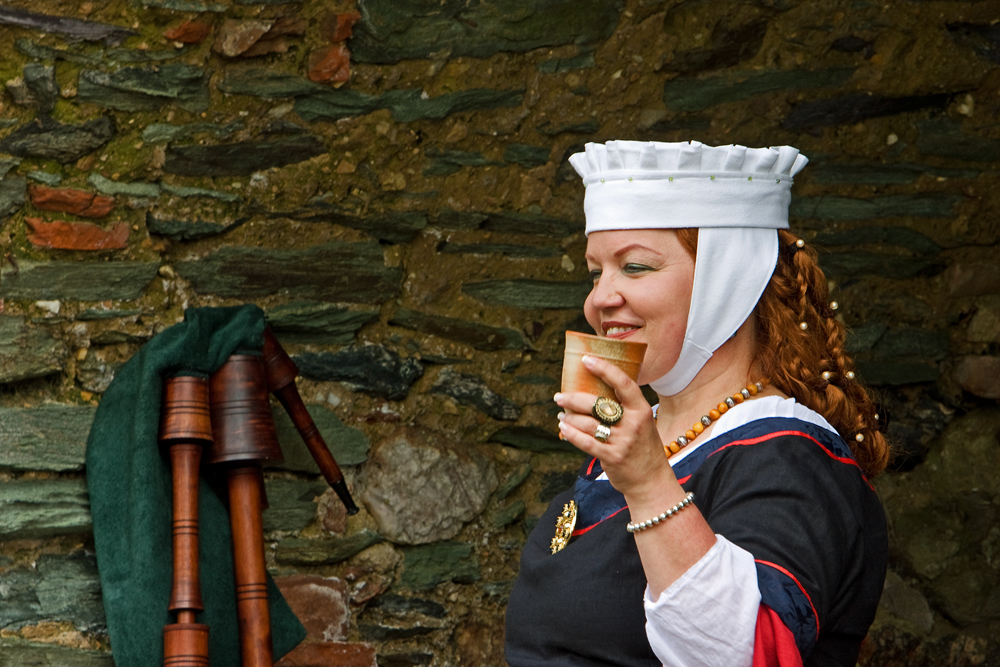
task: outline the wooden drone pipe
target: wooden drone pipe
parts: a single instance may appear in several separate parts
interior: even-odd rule
[[[327,482],[342,501],[349,515],[355,514],[359,511],[351,496],[341,471],[302,400],[294,380],[298,374],[298,368],[282,347],[268,326],[264,331],[263,362],[269,390],[276,396],[283,406],[297,429]]]
[[[168,609],[177,615],[177,622],[164,627],[164,667],[208,667],[208,625],[196,623],[196,613],[204,610],[200,589],[199,568],[198,493],[200,459],[203,445],[212,443],[212,434],[209,413],[208,380],[204,378],[183,376],[166,379],[160,426],[160,441],[169,446],[173,486],[173,569],[172,590]]]
[[[258,355],[233,355],[210,378],[211,414],[214,442],[207,458],[209,464],[223,464],[227,474],[233,545],[235,585],[242,667],[273,667],[273,656],[264,551],[262,511],[264,506],[264,491],[261,463],[270,460],[281,460],[282,456],[271,412],[263,366]]]

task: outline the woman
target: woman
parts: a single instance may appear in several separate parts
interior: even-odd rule
[[[786,231],[791,179],[807,162],[795,149],[617,141],[588,147],[570,159],[586,185],[587,259],[594,285],[584,307],[587,320],[599,335],[648,343],[638,384],[601,359],[585,357],[584,365],[614,388],[618,402],[599,403],[596,396],[579,393],[556,394],[562,436],[589,456],[574,488],[556,498],[531,535],[522,553],[521,571],[508,605],[506,657],[512,667],[607,665],[854,665],[880,596],[886,565],[887,537],[882,508],[868,479],[883,469],[889,456],[875,409],[844,351],[844,333],[812,249]],[[570,541],[560,551],[554,528],[575,521]],[[651,412],[639,386],[648,383],[660,397],[657,409]]]

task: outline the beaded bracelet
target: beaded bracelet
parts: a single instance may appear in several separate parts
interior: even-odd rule
[[[683,509],[693,501],[694,496],[693,492],[688,492],[685,498],[666,511],[657,516],[643,522],[637,523],[628,523],[627,528],[628,533],[633,533],[641,531],[651,527],[665,520]]]

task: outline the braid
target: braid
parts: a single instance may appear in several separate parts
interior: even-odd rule
[[[891,449],[879,429],[874,401],[854,376],[854,363],[845,350],[846,326],[837,319],[830,303],[826,278],[818,264],[816,251],[809,246],[799,247],[795,236],[785,230],[778,230],[780,250],[776,268],[755,309],[757,358],[764,376],[776,387],[802,404],[822,415],[845,439],[862,471],[871,478],[887,467]],[[697,228],[677,229],[679,239],[694,257],[697,246]]]

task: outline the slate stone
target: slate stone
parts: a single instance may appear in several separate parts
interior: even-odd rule
[[[961,125],[945,118],[940,118],[914,122],[918,130],[917,148],[923,154],[976,162],[1000,162],[1000,141],[963,132]]]
[[[62,176],[58,174],[52,174],[47,172],[35,170],[37,171],[32,171],[27,174],[27,178],[40,183],[50,186],[58,186],[62,181]]]
[[[303,377],[314,380],[343,382],[354,390],[376,395],[392,400],[402,400],[407,396],[410,386],[423,375],[423,368],[415,358],[403,359],[396,353],[381,345],[351,346],[335,353],[304,353],[293,357]]]
[[[117,62],[138,63],[148,63],[174,59],[183,56],[191,50],[186,44],[183,48],[173,48],[166,50],[155,51],[151,50],[119,49],[108,49],[105,54],[106,58]]]
[[[410,667],[424,665],[429,665],[433,661],[434,655],[429,653],[411,652],[404,652],[402,653],[378,653],[377,660],[379,667]]]
[[[204,69],[198,66],[182,64],[166,64],[151,68],[137,67],[124,67],[111,72],[95,70],[81,70],[78,81],[78,99],[104,107],[126,111],[156,111],[168,103],[174,103],[187,111],[198,112],[206,110],[209,104],[208,76]]]
[[[523,336],[519,331],[513,329],[493,327],[466,320],[433,315],[407,309],[398,309],[388,324],[416,330],[428,334],[465,343],[479,350],[488,351],[523,349],[527,346]]]
[[[46,329],[25,324],[23,316],[0,315],[0,383],[5,383],[46,376],[62,371],[68,353],[64,344],[58,340]],[[13,296],[8,289],[7,277],[3,280],[5,296]]]
[[[409,627],[397,627],[380,624],[358,622],[358,630],[362,639],[368,642],[383,642],[408,639],[423,636],[431,633],[441,628],[434,626],[428,626],[416,625]]]
[[[139,298],[158,270],[159,264],[155,262],[125,261],[103,262],[80,262],[60,261],[38,262],[22,260],[17,271],[6,265],[2,268],[2,282],[6,298],[30,300],[76,300],[83,301],[130,300]]]
[[[422,172],[426,176],[442,176],[456,173],[466,166],[505,166],[501,163],[491,160],[479,153],[456,150],[431,149],[427,151],[428,163]]]
[[[299,117],[308,122],[327,121],[335,121],[344,118],[367,114],[382,108],[379,99],[356,91],[343,89],[320,91],[295,99],[294,110]]]
[[[118,43],[131,36],[137,34],[133,31],[113,25],[59,16],[55,16],[8,7],[0,7],[0,24],[39,30],[43,32],[61,34],[71,38],[89,41],[95,41],[104,40],[107,44]]]
[[[502,528],[513,523],[525,514],[526,509],[526,505],[523,500],[517,500],[495,512],[492,518],[493,525],[497,528]]]
[[[27,180],[23,177],[14,174],[10,174],[0,179],[0,218],[5,218],[19,210],[24,205],[26,198]]]
[[[896,115],[928,108],[945,108],[954,96],[953,92],[935,94],[894,97],[862,94],[848,95],[836,98],[806,101],[796,106],[780,124],[783,129],[795,131],[857,123],[872,118]]]
[[[103,51],[89,52],[71,48],[63,49],[57,49],[35,43],[25,38],[18,38],[15,42],[16,50],[26,56],[42,60],[62,60],[79,64],[90,65],[99,64],[103,57]]]
[[[710,45],[676,53],[671,61],[664,65],[664,70],[682,72],[687,74],[733,67],[752,58],[759,52],[771,21],[771,17],[765,17],[737,26],[728,26],[725,22],[718,24],[711,34]]]
[[[366,609],[377,610],[398,618],[406,618],[416,614],[440,619],[446,617],[447,611],[444,606],[431,600],[387,593],[377,597],[368,604]]]
[[[142,0],[142,6],[188,12],[210,12],[223,13],[228,9],[226,5],[219,3],[201,2],[197,0]]]
[[[336,205],[327,204],[321,196],[310,201],[309,206],[291,213],[283,214],[281,216],[311,222],[326,222],[361,230],[381,241],[392,243],[409,243],[427,226],[427,214],[419,211],[384,211],[374,212],[366,216],[352,215]]]
[[[195,240],[222,234],[238,227],[246,222],[248,218],[239,218],[227,224],[196,219],[192,220],[179,219],[156,214],[151,211],[146,212],[146,226],[149,233],[170,238],[179,241]]]
[[[113,195],[121,195],[133,197],[139,197],[154,198],[160,196],[160,187],[155,183],[133,182],[124,182],[114,181],[103,176],[97,173],[92,173],[88,178],[88,183],[104,194]]]
[[[469,543],[442,541],[431,545],[404,548],[404,569],[399,584],[401,588],[413,590],[426,590],[448,581],[463,584],[473,583],[481,579],[479,564]]]
[[[341,538],[330,538],[314,539],[292,538],[281,540],[276,547],[275,558],[279,563],[292,566],[307,566],[332,565],[348,559],[369,547],[384,541],[383,537],[376,532],[366,530]]]
[[[160,186],[163,191],[176,196],[184,198],[195,197],[204,197],[232,203],[240,200],[239,196],[235,194],[221,191],[195,187],[182,186],[161,182]]]
[[[29,63],[24,66],[22,79],[19,85],[11,82],[7,82],[7,90],[18,104],[31,107],[42,113],[47,114],[51,112],[59,96],[59,89],[55,80],[54,67],[46,66],[36,63]]]
[[[936,275],[945,269],[944,261],[931,257],[912,257],[874,253],[852,252],[850,253],[833,253],[821,256],[820,265],[830,278],[849,279],[864,275],[874,275],[894,279],[907,279],[919,276],[929,276]]]
[[[871,48],[872,42],[855,35],[851,35],[834,40],[830,45],[831,49],[845,53],[858,53],[864,51],[864,56],[866,59],[871,57]]]
[[[451,397],[460,403],[473,406],[494,419],[505,421],[515,421],[519,418],[521,410],[517,404],[490,389],[481,378],[474,375],[458,373],[445,368],[437,377],[431,391]]]
[[[465,254],[492,255],[502,255],[511,257],[532,258],[546,258],[557,257],[563,254],[562,250],[555,247],[533,246],[496,243],[482,243],[462,244],[447,242],[442,242],[436,249],[439,253],[452,254],[458,253]]]
[[[210,134],[216,138],[225,139],[244,127],[242,121],[234,121],[224,125],[213,123],[194,123],[183,125],[174,125],[163,123],[157,123],[151,124],[145,128],[141,136],[144,142],[153,143],[184,140],[200,134]]]
[[[541,214],[513,212],[505,211],[490,214],[485,223],[480,226],[482,230],[514,234],[532,234],[558,238],[566,236],[582,231],[584,227],[583,221],[571,220],[546,216]]]
[[[256,171],[298,163],[328,152],[327,148],[318,137],[307,135],[267,141],[250,141],[213,145],[171,146],[167,149],[164,171],[185,176],[220,176],[249,175]]]
[[[89,532],[92,528],[86,484],[83,479],[48,479],[42,480],[17,479],[5,481],[0,487],[0,539],[42,539],[62,535],[77,535]]]
[[[940,375],[940,370],[936,365],[919,361],[859,361],[855,364],[859,375],[865,383],[875,386],[897,386],[936,382]]]
[[[1000,63],[1000,27],[993,23],[985,24],[977,24],[965,22],[946,23],[946,28],[957,43],[970,47],[981,57],[995,63]]]
[[[43,554],[38,557],[33,568],[19,566],[0,574],[0,627],[10,630],[43,622],[69,622],[79,631],[107,631],[96,563],[94,555],[79,551],[69,555]],[[7,658],[5,653],[0,658]]]
[[[306,405],[307,410],[320,434],[334,458],[341,467],[361,464],[366,460],[370,446],[369,438],[362,431],[345,425],[333,411],[320,405]],[[285,460],[268,466],[278,469],[318,475],[320,471],[297,429],[284,409],[276,406],[273,412],[279,442]]]
[[[105,360],[103,350],[97,349],[91,349],[83,361],[78,362],[76,369],[76,380],[84,390],[94,393],[100,394],[106,391],[118,371],[124,363]]]
[[[939,253],[942,249],[939,245],[926,236],[914,230],[900,226],[864,226],[852,230],[821,232],[812,239],[812,243],[823,246],[836,245],[849,245],[854,246],[868,244],[892,245],[906,248],[920,254],[926,255]]]
[[[420,90],[389,91],[380,98],[380,103],[390,110],[393,116],[397,121],[406,123],[424,119],[441,119],[453,113],[518,106],[523,102],[524,90],[517,90],[470,89],[428,98]]]
[[[947,178],[971,179],[980,176],[980,170],[943,168],[928,165],[910,164],[823,163],[815,164],[810,163],[809,177],[813,183],[834,184],[890,185],[912,183],[925,175]]]
[[[18,158],[0,157],[0,178],[5,177],[9,172],[20,164],[22,160]],[[15,124],[18,121],[14,120]]]
[[[81,321],[94,321],[123,318],[129,318],[134,317],[142,313],[142,310],[134,309],[119,310],[117,309],[89,308],[76,315],[76,320]]]
[[[370,459],[364,466],[364,485],[360,498],[386,538],[397,544],[425,544],[454,538],[466,523],[481,514],[498,483],[493,463],[472,448],[450,440],[442,434],[410,426],[399,428],[373,446]]]
[[[310,343],[336,345],[350,344],[359,330],[366,325],[379,319],[379,310],[351,308],[340,305],[311,301],[298,301],[280,305],[267,312],[268,323],[281,340],[296,343]]]
[[[302,249],[272,249],[225,246],[203,259],[178,262],[174,268],[191,283],[196,292],[243,299],[280,293],[299,299],[320,299],[335,302],[378,304],[395,297],[399,292],[404,271],[398,267],[386,267],[382,247],[376,242],[331,242],[326,244]]]
[[[77,406],[46,403],[32,408],[0,408],[0,469],[18,471],[40,471],[65,472],[82,470],[87,437],[96,409],[90,406]],[[0,319],[0,330],[4,326]]]
[[[879,359],[908,358],[917,359],[924,361],[931,360],[937,361],[942,359],[948,354],[950,347],[950,339],[947,331],[939,331],[910,327],[888,328],[872,347],[872,357]]]
[[[550,121],[546,121],[534,129],[541,134],[548,136],[554,136],[565,133],[590,135],[600,131],[600,124],[595,119],[582,122],[556,125]]]
[[[253,67],[249,68],[229,68],[218,85],[219,90],[225,93],[249,95],[266,98],[277,98],[298,97],[314,93],[330,92],[323,86],[298,76],[268,69]],[[363,96],[370,99],[375,99],[370,96]],[[353,93],[349,91],[341,91],[345,93]],[[348,94],[344,97],[352,97]]]
[[[582,69],[591,68],[595,66],[595,56],[593,52],[586,52],[573,57],[551,59],[540,62],[536,65],[537,70],[544,73],[557,74]]]
[[[456,211],[450,208],[443,208],[439,210],[434,223],[438,226],[451,229],[478,229],[482,223],[488,219],[488,215],[484,213],[469,211]]]
[[[946,218],[952,216],[954,207],[963,200],[961,195],[933,194],[925,195],[890,195],[874,197],[866,199],[852,198],[833,195],[805,196],[794,198],[790,207],[790,216],[826,220],[859,220],[888,217],[935,217]]]
[[[601,43],[610,36],[619,19],[622,4],[616,0],[503,0],[494,3],[470,4],[456,0],[441,3],[436,0],[417,0],[403,4],[389,0],[369,0],[365,3],[362,21],[356,27],[350,44],[355,62],[387,64],[403,60],[429,58],[444,51],[451,58],[462,56],[486,58],[500,51],[528,51],[539,47],[573,43],[584,45]]]
[[[29,157],[55,160],[64,164],[73,162],[103,146],[115,136],[115,127],[112,118],[105,116],[76,125],[62,124],[45,115],[39,116],[7,135],[0,143],[0,151],[22,157]]]
[[[49,643],[38,643],[12,638],[0,638],[0,667],[116,667],[111,652],[104,652],[71,648]]]
[[[570,452],[579,451],[567,441],[560,440],[557,434],[559,429],[555,428],[549,430],[534,426],[509,426],[496,431],[490,436],[489,441],[528,451],[543,452]]]
[[[305,528],[315,517],[317,505],[316,501],[328,487],[325,483],[310,481],[282,479],[266,479],[265,483],[268,506],[263,513],[263,528],[268,532],[277,530],[297,532]]]
[[[554,282],[524,279],[513,280],[491,280],[463,284],[462,292],[484,303],[504,305],[527,309],[581,309],[586,298],[592,287],[591,283],[569,282]]]
[[[723,103],[743,100],[757,95],[787,90],[799,90],[813,88],[836,87],[846,82],[854,72],[854,68],[834,68],[825,70],[786,70],[755,72],[735,72],[704,78],[679,78],[667,81],[664,87],[663,100],[668,109],[679,111],[699,111]]]
[[[537,498],[539,502],[548,503],[557,495],[574,486],[577,475],[575,471],[564,471],[562,472],[552,472],[544,474],[542,480],[542,487]]]
[[[506,149],[503,158],[507,162],[515,163],[527,168],[535,168],[546,164],[549,160],[550,149],[547,147],[516,143],[510,143]]]

